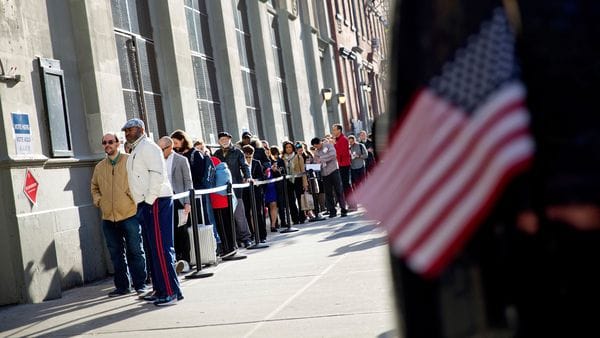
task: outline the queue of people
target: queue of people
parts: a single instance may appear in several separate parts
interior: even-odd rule
[[[95,168],[91,183],[94,204],[101,209],[104,235],[114,269],[114,290],[109,293],[109,297],[122,296],[135,291],[140,298],[159,306],[175,304],[184,298],[177,277],[190,263],[190,239],[187,231],[191,225],[190,211],[196,210],[198,223],[213,224],[217,253],[222,259],[235,255],[239,247],[251,247],[257,231],[260,243],[267,242],[267,223],[272,232],[319,217],[318,210],[326,210],[324,214],[332,218],[337,216],[339,207],[341,218],[357,208],[355,204],[347,205],[348,195],[365,175],[372,150],[361,131],[359,141],[352,135],[346,138],[340,124],[333,125],[332,135],[312,139],[310,147],[302,142],[284,141],[281,148],[254,137],[250,132],[244,132],[239,142],[233,143],[231,134],[222,131],[218,135],[219,147],[213,152],[200,140],[194,142],[184,130],[177,130],[155,143],[145,135],[145,123],[134,117],[122,127],[127,141],[123,146],[126,151],[121,151],[121,142],[115,133],[107,133],[101,140],[107,156]],[[254,195],[246,188],[234,189],[231,207],[225,191],[207,194],[191,202],[188,197],[173,200],[172,196],[192,189],[199,190],[227,184],[252,183]],[[281,180],[264,184],[254,183],[284,176]],[[306,167],[313,164],[308,175]],[[147,287],[151,280],[152,289]]]

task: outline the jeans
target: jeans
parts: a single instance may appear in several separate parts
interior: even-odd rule
[[[135,215],[129,218],[121,221],[115,222],[103,220],[103,230],[107,246],[115,272],[114,277],[114,282],[116,289],[123,290],[129,289],[132,283],[135,289],[144,288],[147,275],[145,257],[144,249],[143,251],[141,227]],[[131,274],[131,284],[130,281],[130,272]]]
[[[335,171],[328,175],[323,177],[323,184],[326,196],[327,202],[327,206],[331,215],[336,215],[334,196],[335,195],[340,206],[341,212],[344,215],[347,211],[346,206],[346,202],[344,197],[342,185],[339,171],[335,169]]]
[[[347,197],[351,195],[352,191],[351,178],[351,166],[340,166],[339,169],[339,173],[343,190],[344,197],[346,202],[348,202]],[[350,206],[353,208],[356,206],[352,205]]]
[[[245,213],[245,207],[243,202],[240,197],[237,207],[234,211],[234,216],[236,228],[236,236],[237,241],[244,242],[252,239]]]

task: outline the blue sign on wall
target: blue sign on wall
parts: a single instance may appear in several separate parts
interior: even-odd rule
[[[31,126],[29,120],[29,114],[17,112],[13,112],[11,115],[12,119],[16,152],[17,155],[22,155],[31,154],[32,152]]]

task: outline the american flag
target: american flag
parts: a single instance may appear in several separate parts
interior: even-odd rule
[[[395,254],[404,259],[412,270],[426,277],[436,277],[463,246],[488,212],[507,182],[530,164],[533,155],[534,145],[528,129],[529,121],[528,113],[524,105],[525,89],[517,78],[518,71],[515,60],[515,40],[503,9],[498,8],[465,43],[442,68],[439,74],[415,94],[401,123],[391,137],[381,161],[361,187],[355,193],[356,198],[365,206],[370,216],[381,221],[388,231],[390,247]]]

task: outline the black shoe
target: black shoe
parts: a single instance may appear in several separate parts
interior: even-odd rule
[[[260,242],[261,243],[266,243],[266,240],[265,239],[261,239]]]
[[[154,293],[147,295],[143,297],[140,298],[143,300],[149,302],[153,302],[159,299],[159,297]]]
[[[117,297],[129,294],[132,291],[128,289],[116,289],[108,293],[108,297]]]
[[[244,244],[243,242],[245,248],[247,248],[253,245],[254,243],[250,240],[246,240],[245,242],[244,240]]]
[[[276,232],[274,233],[278,232],[278,229],[273,227],[271,227],[271,232]]]
[[[335,213],[330,213],[329,216],[329,218],[334,218],[338,215]]]

